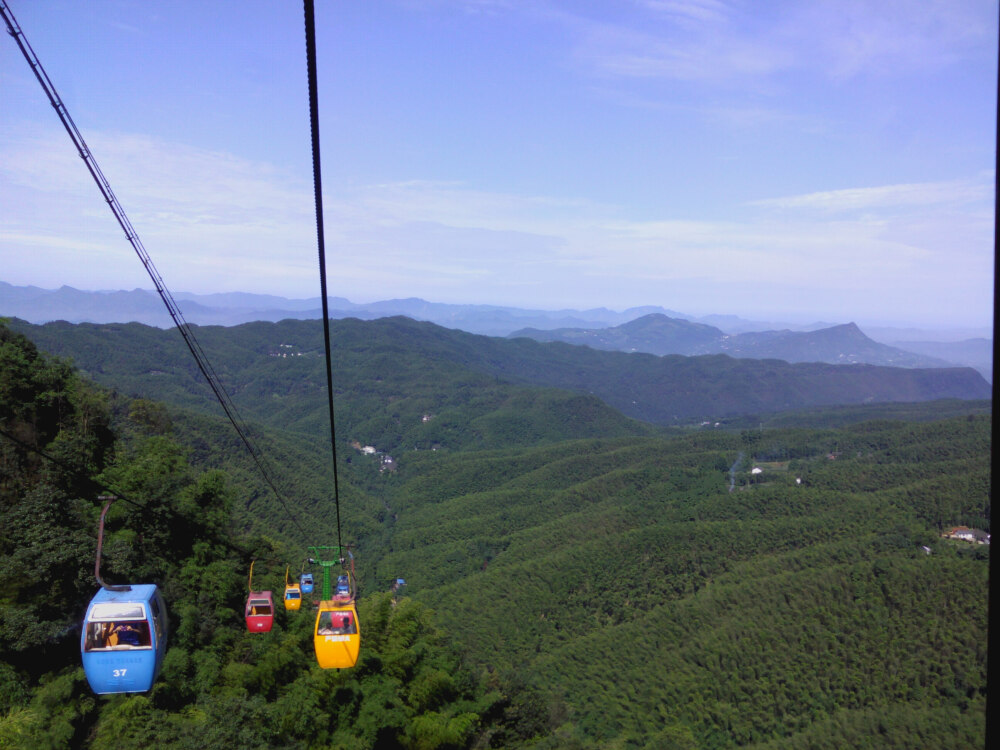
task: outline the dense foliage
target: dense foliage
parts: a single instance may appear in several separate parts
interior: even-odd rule
[[[358,668],[325,672],[314,665],[310,612],[281,612],[271,634],[247,634],[241,620],[247,568],[252,557],[269,588],[281,589],[285,564],[302,558],[302,543],[288,513],[261,483],[226,423],[178,379],[164,378],[164,404],[100,391],[0,326],[0,428],[21,442],[0,437],[0,512],[0,745],[19,747],[461,747],[607,748],[969,747],[983,744],[988,547],[943,539],[940,532],[959,523],[989,531],[991,422],[988,403],[853,407],[659,435],[575,394],[510,386],[448,367],[432,371],[386,362],[337,394],[352,431],[381,420],[394,442],[392,467],[347,445],[340,459],[345,532],[357,544],[363,648]],[[93,590],[94,526],[107,486],[143,506],[113,505],[103,571],[114,580],[156,581],[167,595],[173,635],[161,678],[146,696],[98,698],[90,694],[79,666],[79,619]],[[271,401],[269,417],[253,423],[294,515],[326,543],[333,532],[329,460],[308,398]],[[291,364],[274,356],[273,394],[302,392],[301,357]],[[396,576],[406,577],[409,595],[396,599],[385,589]],[[431,426],[441,431],[431,447],[416,438]],[[119,391],[143,381],[127,375]]]
[[[885,367],[736,359],[723,355],[688,357],[600,351],[565,344],[485,337],[398,317],[371,321],[349,319],[331,322],[335,392],[345,436],[392,451],[405,447],[498,448],[536,444],[539,437],[550,440],[635,434],[642,428],[622,415],[656,425],[673,426],[754,413],[769,413],[821,406],[991,397],[989,385],[971,368],[911,370]],[[279,323],[252,323],[231,328],[203,327],[195,331],[241,410],[263,423],[323,436],[326,426],[320,406],[326,399],[320,321],[283,321]],[[18,321],[17,327],[50,352],[68,357],[98,382],[137,395],[199,408],[212,405],[177,332],[138,325],[102,325],[55,323],[35,327]]]
[[[422,599],[434,605],[471,660],[526,675],[558,710],[555,747],[569,741],[664,747],[663,727],[678,747],[727,747],[810,735],[818,724],[841,734],[829,746],[855,746],[860,729],[887,717],[911,716],[914,726],[893,718],[895,745],[947,746],[956,726],[964,743],[981,744],[985,690],[987,549],[941,539],[939,531],[959,523],[989,530],[990,418],[971,416],[930,423],[868,422],[837,430],[781,430],[711,433],[670,440],[644,438],[570,443],[539,450],[439,457],[411,453],[399,467],[404,483],[393,492],[399,510],[390,551],[378,564],[405,569]],[[924,718],[934,714],[948,719],[937,724]]]
[[[0,466],[0,521],[4,529],[0,563],[0,746],[15,748],[75,747],[112,748],[164,746],[200,748],[343,747],[465,748],[481,736],[518,734],[518,721],[506,719],[507,696],[501,683],[483,684],[451,653],[425,605],[377,592],[363,598],[358,611],[364,634],[363,656],[354,670],[320,670],[312,654],[312,612],[279,612],[274,630],[266,634],[248,634],[241,618],[249,561],[257,557],[255,583],[282,591],[286,562],[302,556],[262,539],[251,540],[231,526],[233,493],[222,471],[196,472],[187,461],[188,450],[162,434],[170,420],[154,404],[113,399],[85,384],[63,363],[44,358],[30,342],[0,325]],[[80,668],[80,619],[96,587],[93,577],[98,494],[111,488],[119,497],[108,516],[101,575],[110,582],[157,582],[168,600],[171,636],[162,674],[149,695],[93,697]],[[121,427],[120,440],[114,440],[111,424]]]

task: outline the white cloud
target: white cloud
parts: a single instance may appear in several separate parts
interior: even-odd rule
[[[714,22],[688,16],[681,20],[675,16],[664,16],[647,26],[637,24],[630,26],[597,21],[580,21],[576,25],[580,33],[576,56],[598,74],[627,78],[652,79],[658,78],[689,82],[729,84],[764,77],[789,65],[791,60],[786,50],[764,38],[737,32]]]
[[[754,299],[748,290],[767,288],[770,300],[846,309],[891,304],[901,313],[924,314],[932,303],[984,317],[992,295],[992,223],[988,177],[831,191],[757,201],[742,221],[692,221],[677,217],[625,218],[621,208],[587,202],[474,190],[457,183],[414,181],[327,189],[327,251],[332,292],[360,301],[412,295],[443,301],[487,302],[525,306],[626,307],[638,304],[699,305],[703,312],[734,310],[727,303]],[[316,294],[313,202],[307,186],[268,165],[143,138],[100,136],[93,140],[106,171],[168,286],[175,291],[255,291],[303,297]],[[31,267],[63,283],[90,288],[142,287],[140,266],[93,185],[79,181],[80,161],[55,157],[49,139],[0,146],[0,200],[7,208],[0,229],[7,281],[45,285],[46,278],[27,279]]]
[[[645,0],[639,4],[645,12],[631,18],[608,21],[595,14],[587,17],[574,4],[561,14],[552,14],[577,34],[576,56],[594,72],[620,78],[650,78],[726,86],[751,86],[754,91],[771,91],[778,74],[800,71],[837,82],[867,74],[892,75],[940,68],[974,56],[984,59],[995,54],[996,8],[993,0],[815,0],[805,3],[792,0],[767,4],[713,0]]]
[[[993,182],[987,182],[984,175],[982,180],[956,180],[936,182],[901,184],[836,190],[754,201],[750,205],[780,209],[812,209],[831,213],[890,208],[912,208],[958,204],[982,203],[993,199]]]
[[[991,0],[877,0],[826,0],[795,5],[779,35],[792,45],[797,40],[807,42],[808,46],[800,47],[800,59],[806,63],[808,52],[816,63],[824,66],[832,78],[841,80],[865,73],[890,74],[901,71],[922,71],[949,65],[972,54],[987,50],[995,44],[996,26],[996,4]]]
[[[719,0],[644,0],[641,4],[657,14],[662,14],[680,21],[688,21],[700,23],[717,23],[726,21],[731,13],[728,4]]]
[[[201,279],[194,285],[237,290],[240,284],[257,283],[268,267],[275,275],[308,278],[314,271],[315,236],[311,190],[273,167],[228,155],[129,134],[89,134],[88,144],[137,233],[169,287],[180,290],[193,279]],[[50,132],[46,136],[7,140],[0,148],[0,200],[8,209],[0,230],[0,241],[24,264],[45,247],[59,264],[51,270],[93,278],[96,267],[103,268],[108,280],[100,286],[117,286],[119,276],[135,283],[139,261],[88,173],[62,132]]]

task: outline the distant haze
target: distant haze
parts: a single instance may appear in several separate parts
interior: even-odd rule
[[[376,2],[318,4],[317,35],[329,293],[361,303],[406,298],[544,310],[641,307],[806,324],[818,321],[888,326],[989,328],[992,324],[997,22],[993,0],[845,3],[835,0],[742,3],[731,0],[619,3],[380,0]],[[301,7],[255,0],[165,3],[75,3],[10,0],[17,19],[170,288],[202,294],[242,291],[305,299],[319,296]],[[12,38],[0,38],[0,258],[0,275],[12,285],[130,290],[151,285]]]
[[[459,305],[412,298],[356,302],[340,296],[328,298],[331,318],[354,317],[369,319],[401,315],[485,335],[506,336],[520,329],[599,328],[618,326],[645,316],[662,315],[714,327],[728,334],[779,330],[814,331],[840,325],[841,321],[811,321],[799,324],[790,320],[764,320],[714,314],[698,316],[653,305],[614,310],[603,307],[580,309],[547,309],[486,305]],[[18,317],[34,323],[62,320],[69,322],[138,322],[159,327],[171,327],[173,323],[159,295],[153,290],[85,291],[66,286],[55,289],[12,285],[0,279],[0,316]],[[175,290],[172,294],[187,322],[199,325],[233,325],[257,320],[308,319],[321,317],[320,298],[295,299],[241,292],[202,295]],[[882,342],[919,341],[949,343],[970,339],[991,339],[991,327],[955,327],[941,326],[894,328],[863,323],[867,334]]]

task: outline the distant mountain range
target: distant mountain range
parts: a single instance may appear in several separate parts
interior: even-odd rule
[[[330,317],[371,320],[398,315],[487,336],[526,336],[541,341],[562,341],[606,350],[689,355],[723,353],[740,358],[775,358],[791,362],[862,363],[903,367],[971,366],[990,381],[992,377],[992,340],[983,336],[961,341],[935,339],[936,332],[905,329],[877,329],[881,344],[865,335],[854,323],[843,325],[817,322],[804,327],[778,322],[751,321],[730,315],[712,315],[698,318],[656,306],[635,307],[619,312],[603,308],[549,311],[486,305],[460,305],[428,302],[417,297],[358,304],[341,297],[329,298]],[[31,286],[16,286],[0,281],[0,316],[12,316],[37,324],[55,321],[102,323],[138,322],[164,329],[173,325],[157,293],[140,289],[128,291],[82,291],[66,286],[52,291]],[[317,319],[321,316],[321,298],[291,299],[277,296],[236,292],[203,295],[180,293],[173,295],[190,324],[233,326],[248,322]]]
[[[936,357],[910,352],[873,341],[852,323],[806,332],[785,330],[741,333],[730,335],[713,326],[673,318],[660,314],[650,314],[619,326],[595,329],[565,329],[543,330],[528,328],[512,333],[509,337],[526,337],[545,342],[559,341],[612,351],[641,352],[662,356],[672,354],[691,356],[710,354],[726,354],[738,358],[761,359],[778,359],[790,362],[823,362],[831,364],[872,364],[899,367],[949,367],[952,363]]]
[[[358,304],[341,297],[329,297],[330,318],[339,319],[350,317],[369,320],[398,315],[484,335],[504,336],[517,329],[532,326],[541,328],[596,327],[618,325],[650,313],[658,313],[684,318],[682,313],[652,306],[636,307],[620,312],[599,308],[582,311],[572,310],[547,311],[488,305],[463,305],[428,302],[419,298],[397,299]],[[32,286],[20,287],[0,281],[0,315],[16,317],[38,324],[62,320],[73,323],[119,323],[136,322],[163,328],[174,325],[156,292],[139,289],[128,291],[82,291],[66,286],[51,291]],[[296,299],[238,292],[201,295],[180,292],[172,295],[190,324],[230,326],[259,321],[275,322],[286,319],[317,319],[321,317],[321,298]],[[756,326],[747,320],[742,325]]]
[[[378,431],[386,444],[410,442],[400,424],[411,422],[413,431],[444,430],[438,441],[446,444],[447,425],[468,425],[480,417],[462,410],[483,394],[512,387],[538,387],[576,392],[600,400],[627,417],[658,425],[689,424],[694,421],[840,405],[990,398],[991,387],[971,368],[910,369],[864,365],[844,366],[733,358],[725,355],[687,356],[599,351],[587,347],[476,335],[398,316],[375,321],[341,320],[332,324],[335,382],[353,384],[338,395],[348,432],[362,436]],[[234,397],[242,411],[263,420],[278,419],[282,428],[308,430],[325,408],[320,322],[287,320],[279,323],[255,323],[232,327],[198,327],[197,338],[212,358],[214,367],[234,388]],[[59,322],[36,327],[16,320],[11,324],[47,351],[71,358],[87,376],[124,392],[187,406],[212,404],[178,333],[134,324],[74,325]],[[429,413],[440,415],[426,427],[420,416]],[[569,413],[578,416],[582,408],[578,403]],[[613,420],[605,414],[599,421],[609,425]]]
[[[989,338],[978,337],[957,341],[926,341],[902,340],[891,342],[896,346],[904,350],[974,367],[989,381],[992,382],[993,357],[993,341]]]

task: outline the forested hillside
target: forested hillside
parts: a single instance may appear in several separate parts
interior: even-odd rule
[[[790,364],[776,360],[737,360],[724,355],[685,357],[594,351],[584,347],[478,336],[402,318],[332,321],[334,379],[346,436],[390,450],[400,447],[508,447],[514,443],[535,444],[538,430],[547,431],[549,439],[635,434],[637,426],[620,415],[665,427],[736,416],[833,405],[923,401],[947,398],[980,399],[991,396],[989,385],[972,368],[907,369],[862,365]],[[321,434],[325,397],[319,321],[284,321],[195,329],[240,409],[267,424]],[[47,351],[70,358],[95,381],[128,393],[198,408],[208,407],[210,398],[178,333],[138,325],[51,324],[34,327],[20,322],[16,325]],[[454,445],[455,424],[461,426],[465,443]],[[535,391],[538,387],[563,389],[562,393]]]
[[[30,342],[0,325],[0,521],[4,531],[0,545],[0,748],[90,748],[467,747],[486,735],[519,740],[533,734],[510,709],[510,692],[498,678],[486,683],[462,665],[423,604],[370,589],[359,605],[365,647],[356,669],[321,671],[312,653],[312,611],[280,613],[271,633],[249,634],[242,620],[250,560],[257,559],[256,583],[282,591],[286,563],[298,563],[302,551],[244,533],[229,521],[238,500],[224,471],[199,472],[186,460],[191,451],[161,433],[173,432],[165,413],[153,404],[117,398],[78,379],[64,363],[44,358]],[[94,569],[99,493],[117,493],[106,527],[102,574],[109,583],[156,582],[167,600],[170,634],[162,674],[146,695],[97,697],[90,692],[80,665],[80,622],[95,589]]]
[[[829,747],[859,746],[876,721],[889,728],[886,747],[949,746],[948,732],[959,732],[958,746],[975,746],[982,732],[986,636],[987,555],[985,549],[941,541],[938,533],[954,523],[989,528],[989,418],[970,417],[932,423],[869,422],[841,430],[780,430],[662,440],[583,441],[535,451],[446,457],[408,456],[399,471],[406,480],[393,494],[397,516],[390,553],[378,564],[405,569],[419,597],[434,607],[473,661],[526,674],[565,724],[556,734],[641,746],[720,747],[768,742],[796,748],[804,737],[824,734]]]
[[[341,457],[345,530],[357,546],[363,657],[354,671],[322,671],[314,664],[309,613],[283,613],[269,635],[247,634],[241,620],[247,568],[254,557],[268,586],[281,588],[285,564],[300,560],[303,543],[221,420],[183,377],[183,361],[162,355],[141,328],[123,327],[135,352],[111,352],[96,332],[87,371],[116,386],[118,393],[97,389],[17,335],[0,328],[0,428],[21,442],[0,436],[3,543],[0,553],[0,743],[16,747],[193,747],[622,748],[965,747],[983,745],[988,548],[941,538],[941,530],[961,524],[989,531],[991,422],[988,402],[859,406],[771,418],[732,430],[711,427],[668,436],[622,417],[594,398],[513,386],[455,368],[456,358],[410,361],[405,343],[341,338],[343,375],[354,357],[382,357],[383,381],[345,382],[337,397],[351,415],[345,444],[378,416],[394,461],[348,448]],[[79,620],[92,593],[97,496],[109,487],[137,502],[113,505],[104,568],[109,579],[156,581],[167,596],[173,638],[160,680],[146,696],[98,698],[89,693],[79,665]],[[253,411],[254,427],[295,513],[322,538],[331,532],[330,476],[320,420],[299,402],[317,385],[305,366],[280,397]],[[244,394],[278,393],[276,382],[240,380],[257,356],[239,327],[219,347],[222,374]],[[162,363],[164,398],[184,407],[124,396],[143,380],[134,353]],[[267,357],[267,367],[299,366],[311,356],[304,344],[282,337],[294,357]],[[436,421],[443,426],[433,451],[413,437]],[[408,595],[394,604],[387,584],[401,575]],[[41,449],[87,475],[60,468],[31,449]]]

